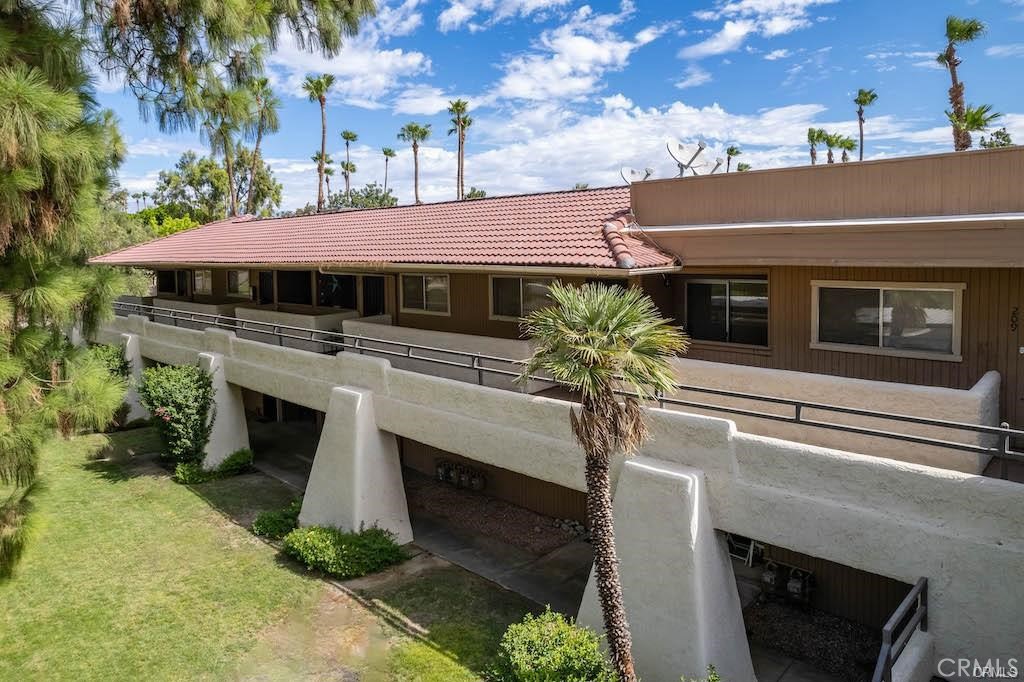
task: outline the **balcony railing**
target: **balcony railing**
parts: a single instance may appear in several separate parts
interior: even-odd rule
[[[928,579],[922,576],[917,582],[891,616],[883,627],[882,645],[871,682],[892,682],[892,668],[915,632],[919,629],[926,633],[928,628]]]
[[[990,456],[1000,459],[1000,478],[1008,479],[1008,463],[1012,461],[1024,462],[1024,453],[1012,449],[1012,441],[1024,439],[1024,431],[1011,428],[1005,423],[999,426],[957,422],[884,412],[678,383],[676,390],[735,399],[742,399],[769,405],[790,407],[791,413],[785,414],[658,395],[654,398],[660,407],[673,406],[695,408],[838,431]],[[113,305],[117,315],[141,315],[151,319],[155,317],[170,319],[174,327],[181,322],[236,331],[247,331],[271,336],[282,346],[289,340],[324,345],[324,353],[350,352],[418,360],[438,365],[475,371],[478,384],[483,384],[485,376],[491,375],[515,378],[520,376],[523,360],[402,342],[335,331],[311,329],[282,324],[255,321],[215,314],[164,308],[135,303],[118,302]],[[999,443],[993,446],[944,439],[806,417],[807,410],[834,414],[857,416],[982,435]],[[552,378],[538,375],[528,377],[539,382],[552,382]],[[456,359],[438,358],[435,354],[442,354]],[[621,390],[622,395],[637,395]]]

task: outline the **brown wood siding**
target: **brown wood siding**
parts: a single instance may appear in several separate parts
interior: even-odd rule
[[[895,610],[911,588],[908,584],[883,576],[863,571],[847,566],[796,552],[781,547],[765,546],[765,557],[785,564],[812,572],[815,579],[815,590],[812,596],[812,605],[822,611],[874,628],[880,628]],[[784,580],[789,574],[783,574]]]
[[[466,464],[482,471],[486,477],[485,494],[547,516],[563,519],[570,519],[586,522],[586,506],[584,493],[508,470],[482,463],[440,450],[416,441],[400,438],[403,465],[431,477],[435,476],[435,463],[439,458]]]
[[[969,389],[990,369],[1001,374],[1001,417],[1015,426],[1024,426],[1024,358],[1018,350],[1024,343],[1021,319],[1024,315],[1024,271],[1019,269],[891,268],[849,268],[773,266],[759,269],[742,268],[687,269],[687,275],[672,276],[672,305],[662,311],[679,322],[685,319],[685,277],[705,275],[767,274],[769,283],[769,347],[754,349],[734,344],[694,342],[687,356],[697,359],[865,379]],[[854,281],[964,283],[961,348],[963,359],[959,362],[909,358],[831,350],[811,349],[811,280],[849,280]],[[645,288],[663,287],[661,277],[645,279]],[[770,387],[761,387],[762,392],[770,393]]]
[[[1024,176],[1024,147],[1005,148],[842,164],[842,163],[641,182],[631,185],[631,201],[638,223],[643,226],[852,218],[973,214],[1024,211],[1024,192],[1020,192],[1020,178]]]

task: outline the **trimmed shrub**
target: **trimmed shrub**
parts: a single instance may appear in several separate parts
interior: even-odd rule
[[[357,578],[383,569],[406,559],[405,551],[395,543],[393,534],[377,527],[362,529],[358,532],[344,532],[335,528],[316,526],[294,529],[284,537],[284,552],[312,569],[317,569],[341,579]]]
[[[252,525],[252,530],[256,535],[276,540],[283,538],[298,527],[298,519],[301,509],[302,502],[301,499],[294,501],[282,510],[264,511],[257,516]]]
[[[720,677],[714,665],[709,664],[707,668],[707,674],[705,678],[691,680],[690,682],[722,682]],[[680,682],[686,682],[685,676],[681,678]]]
[[[615,682],[617,677],[601,650],[601,639],[594,631],[576,624],[548,607],[542,615],[527,614],[522,622],[509,625],[499,644],[498,659],[487,678],[496,682]]]
[[[124,350],[121,346],[106,344],[97,344],[89,346],[88,353],[104,364],[112,374],[124,379],[128,379],[131,372],[130,362],[124,357]]]
[[[204,469],[201,463],[193,462],[180,462],[176,465],[173,477],[175,481],[184,484],[197,484],[233,476],[247,472],[251,467],[253,455],[250,450],[244,448],[231,453],[216,469],[208,471]]]
[[[165,446],[165,455],[174,462],[202,464],[205,454],[205,448],[209,440],[215,416],[212,381],[209,374],[197,366],[160,366],[144,370],[139,392],[142,403],[152,414]]]

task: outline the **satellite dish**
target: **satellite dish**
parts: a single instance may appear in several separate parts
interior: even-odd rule
[[[710,174],[714,174],[715,172],[719,170],[723,163],[723,159],[719,156],[716,160],[715,166],[713,168],[710,172]]]
[[[637,170],[632,168],[622,167],[620,170],[620,175],[627,186],[635,182],[647,180],[654,172],[654,168],[645,168],[642,170]]]
[[[666,149],[676,164],[679,172],[677,177],[684,177],[688,169],[693,175],[697,175],[696,168],[701,167],[706,164],[695,164],[696,160],[701,153],[706,149],[707,145],[703,138],[700,138],[697,143],[697,148],[688,161],[683,162],[682,158],[686,152],[686,147],[677,141],[670,141],[666,143]],[[672,150],[675,146],[675,152]]]

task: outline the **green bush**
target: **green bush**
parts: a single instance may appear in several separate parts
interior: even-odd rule
[[[709,664],[707,668],[707,674],[705,678],[691,680],[690,682],[721,682],[721,678],[714,665]],[[680,682],[686,682],[685,676],[681,678]]]
[[[312,569],[317,569],[341,579],[350,579],[376,572],[406,559],[405,551],[396,544],[392,533],[376,527],[362,529],[358,532],[344,532],[335,528],[312,526],[293,530],[284,537],[284,552]]]
[[[248,449],[243,448],[232,453],[214,470],[205,470],[200,462],[180,462],[176,465],[173,477],[175,481],[185,484],[198,484],[213,480],[225,478],[245,473],[250,469],[253,458],[252,452]]]
[[[207,372],[196,366],[160,366],[144,370],[139,392],[142,403],[152,414],[165,446],[165,455],[175,462],[201,464],[204,458],[204,452],[210,436],[215,416],[212,380]]]
[[[298,518],[301,508],[302,502],[299,498],[283,509],[263,512],[259,514],[252,524],[252,531],[257,535],[277,540],[282,538],[298,527]]]
[[[510,625],[501,639],[496,663],[488,677],[495,682],[614,682],[617,678],[609,662],[602,653],[600,637],[593,631],[578,625],[548,607],[544,613],[538,616],[527,614],[522,622]]]
[[[131,367],[129,362],[124,355],[124,350],[121,346],[105,344],[95,344],[90,347],[88,351],[90,354],[104,364],[113,375],[126,379],[130,377]]]

